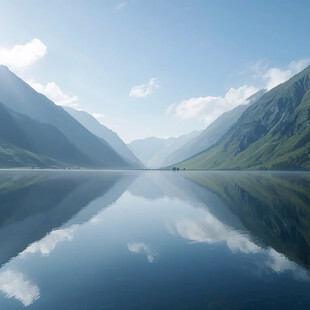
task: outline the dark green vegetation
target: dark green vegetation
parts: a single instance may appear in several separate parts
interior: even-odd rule
[[[241,116],[237,122],[220,140],[220,141],[199,155],[179,164],[178,167],[182,168],[197,169],[263,169],[286,170],[310,169],[310,66],[303,71],[292,78],[288,81],[276,87],[265,94],[256,102],[248,107]]]
[[[291,260],[309,269],[310,265],[310,175],[307,173],[302,174],[298,173],[240,172],[211,172],[206,174],[193,172],[189,172],[185,176],[200,185],[216,193],[227,205],[230,209],[241,221],[246,228],[255,238],[256,242],[264,248],[270,247],[283,254]]]
[[[46,167],[80,166],[91,168],[130,168],[135,167],[129,163],[110,146],[107,142],[91,133],[83,126],[71,116],[61,107],[56,105],[43,95],[38,93],[4,66],[0,66],[0,101],[4,106],[0,107],[4,113],[1,117],[1,123],[0,168],[13,167],[27,167],[31,166]],[[5,125],[11,126],[9,130]]]

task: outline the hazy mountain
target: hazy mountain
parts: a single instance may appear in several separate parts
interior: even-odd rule
[[[38,93],[22,80],[13,73],[5,66],[0,66],[0,101],[7,105],[13,110],[19,113],[24,114],[39,122],[52,125],[62,132],[67,139],[82,153],[90,159],[85,167],[116,168],[127,168],[132,166],[113,150],[108,143],[92,134],[83,126],[71,116],[61,107],[56,105],[43,95]]]
[[[64,107],[65,110],[93,134],[103,139],[120,155],[128,162],[132,164],[132,166],[138,168],[142,168],[143,164],[140,161],[132,152],[128,147],[116,133],[97,121],[93,116],[88,113],[84,111],[79,111],[69,107]]]
[[[202,168],[205,169],[310,169],[310,66],[286,82],[274,88],[265,94],[245,111],[234,126],[221,139],[218,143],[205,152],[200,155],[180,164],[179,167],[198,169]]]
[[[202,133],[168,156],[164,162],[163,161],[163,166],[168,166],[177,163],[181,162],[194,156],[198,154],[207,149],[214,144],[235,124],[242,114],[248,107],[250,105],[257,101],[265,92],[265,90],[260,90],[260,91],[248,98],[248,103],[244,105],[240,105],[235,108],[234,109],[224,113],[221,115],[205,129]]]
[[[142,162],[146,167],[151,168],[158,168],[162,167],[164,162],[168,156],[196,137],[201,132],[195,131],[177,138],[170,138],[164,139],[153,137],[148,138],[134,141],[127,145],[132,151]]]
[[[81,166],[86,165],[92,160],[83,154],[55,127],[49,124],[44,124],[32,119],[28,116],[17,113],[8,108],[4,104],[0,103],[0,145],[2,150],[0,153],[0,166],[4,167],[37,166],[41,167],[60,166],[64,167],[69,165]]]

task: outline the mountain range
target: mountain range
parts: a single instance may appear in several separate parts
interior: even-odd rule
[[[181,169],[240,170],[310,170],[310,66],[284,83],[268,91],[261,90],[249,98],[241,105],[221,115],[203,131],[194,131],[180,137],[163,139],[152,137],[134,141],[126,145],[117,134],[99,122],[89,113],[57,105],[42,94],[38,93],[29,85],[13,73],[7,67],[0,65],[0,168],[29,167],[50,168],[130,169],[158,168]]]
[[[165,160],[172,154],[194,139],[196,137],[199,135],[200,131],[194,131],[190,133],[176,138],[172,137],[166,139],[162,138],[150,137],[145,139],[135,140],[128,144],[131,151],[138,157],[145,167],[150,168],[162,168],[165,164]]]

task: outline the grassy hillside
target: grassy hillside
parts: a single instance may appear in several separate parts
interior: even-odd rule
[[[310,169],[310,66],[288,81],[278,86],[267,93],[253,105],[248,108],[242,115],[239,120],[226,135],[225,134],[219,142],[205,152],[178,165],[179,168],[200,169],[272,169],[283,170]]]

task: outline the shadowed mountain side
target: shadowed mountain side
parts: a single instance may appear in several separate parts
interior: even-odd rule
[[[93,208],[89,211],[86,211],[87,207],[93,200],[99,197],[107,196],[100,205],[100,210],[114,202],[123,192],[129,185],[135,177],[133,174],[104,173],[92,172],[40,172],[36,171],[28,172],[6,172],[2,171],[0,175],[0,179],[4,179],[5,183],[1,183],[0,194],[0,244],[2,250],[0,254],[0,266],[24,250],[30,244],[41,239],[47,234],[53,230],[63,225],[72,219],[75,223],[80,223],[88,220],[98,212],[98,208]],[[85,207],[86,209],[76,218],[73,217]]]
[[[44,157],[51,162],[55,161],[60,162],[59,165],[64,167],[69,165],[84,166],[91,162],[90,158],[83,154],[55,127],[49,124],[45,124],[34,120],[26,116],[13,111],[0,102],[0,145],[4,148],[9,145],[15,149],[22,149],[25,153],[29,152],[37,155],[38,158]],[[14,153],[5,160],[0,161],[0,167],[9,167],[26,166],[27,158],[19,160]],[[42,167],[42,164],[40,160],[36,160],[33,165]],[[49,166],[47,162],[43,167]]]
[[[44,168],[56,168],[65,167],[64,163],[59,162],[50,158],[30,152],[24,149],[18,147],[14,145],[6,143],[0,143],[0,158],[1,168],[35,167]]]
[[[212,172],[208,173],[188,172],[185,176],[198,184],[203,188],[210,190],[217,194],[227,205],[230,209],[240,220],[244,227],[250,232],[254,239],[261,243],[263,247],[272,247],[277,251],[284,254],[290,259],[310,269],[310,175],[306,173],[301,176],[293,173],[242,173]]]
[[[102,139],[106,142],[121,156],[127,161],[135,168],[143,168],[143,164],[141,162],[132,152],[128,147],[116,133],[97,121],[93,116],[88,113],[84,111],[79,111],[69,107],[64,107],[65,110],[79,122],[87,129],[92,133]]]
[[[27,115],[31,118],[40,122],[52,125],[62,132],[69,141],[91,160],[86,167],[109,168],[128,168],[131,166],[111,148],[109,144],[105,142],[91,133],[70,115],[61,107],[56,105],[42,94],[38,93],[22,80],[13,73],[5,66],[0,66],[0,101],[16,112]]]

